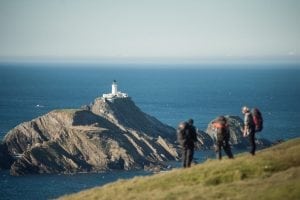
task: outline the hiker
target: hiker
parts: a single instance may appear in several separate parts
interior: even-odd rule
[[[187,121],[189,122],[183,122],[179,124],[179,126],[177,130],[177,139],[182,148],[182,158],[183,166],[184,168],[192,166],[191,165],[191,163],[193,159],[195,142],[197,141],[197,136],[195,127],[193,125],[193,120],[191,119]]]
[[[254,157],[256,148],[255,139],[255,125],[253,119],[253,117],[251,113],[249,108],[246,106],[245,105],[242,109],[242,113],[244,114],[244,123],[243,132],[243,136],[246,137],[248,136],[251,148],[250,152]]]
[[[233,155],[231,151],[231,148],[229,142],[230,138],[230,134],[226,118],[223,116],[219,116],[217,119],[212,122],[213,127],[216,129],[215,147],[215,152],[217,153],[217,157],[220,161],[222,158],[222,148],[223,148],[228,157],[228,158],[233,159]]]

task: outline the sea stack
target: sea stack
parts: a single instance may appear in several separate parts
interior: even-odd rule
[[[141,111],[126,93],[119,92],[115,80],[112,85],[112,92],[97,98],[85,109],[69,109],[55,110],[28,122],[24,122],[8,132],[4,139],[4,143],[10,155],[14,156],[15,160],[11,167],[11,175],[19,175],[33,173],[64,173],[91,172],[116,169],[122,169],[126,170],[147,168],[148,166],[161,165],[166,161],[174,160],[178,158],[178,153],[174,144],[176,136],[176,132],[174,128],[164,124],[155,118]]]

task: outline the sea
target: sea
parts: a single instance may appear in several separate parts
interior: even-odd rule
[[[91,102],[104,93],[110,93],[112,81],[116,80],[120,91],[127,93],[142,111],[155,117],[164,123],[176,128],[179,123],[190,118],[194,119],[195,126],[201,130],[206,130],[208,123],[219,115],[232,115],[242,117],[241,107],[245,105],[259,108],[263,114],[264,122],[264,130],[256,136],[274,141],[295,138],[300,136],[300,65],[287,63],[273,64],[257,63],[249,65],[241,64],[230,65],[219,63],[215,65],[195,64],[137,64],[109,64],[35,63],[0,63],[0,139],[2,140],[7,132],[19,124],[36,118],[54,109],[71,108],[78,108]],[[100,173],[76,174],[65,175],[61,174],[55,175],[29,175],[18,177],[9,176],[9,171],[0,171],[0,199],[52,199],[67,194],[112,182],[121,179],[131,178],[135,176],[149,176],[151,172],[139,171],[113,171]],[[202,162],[205,158],[213,156],[212,152],[196,152],[196,159]],[[179,167],[179,163],[173,163],[173,167]]]

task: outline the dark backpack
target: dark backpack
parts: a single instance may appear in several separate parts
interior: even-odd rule
[[[263,128],[263,118],[261,113],[259,109],[257,108],[253,108],[252,110],[252,114],[253,120],[255,127],[255,132],[261,132]]]
[[[177,140],[179,144],[183,146],[187,146],[192,147],[197,140],[197,136],[195,127],[190,125],[186,122],[181,122],[183,123],[180,123],[178,128],[177,131]]]

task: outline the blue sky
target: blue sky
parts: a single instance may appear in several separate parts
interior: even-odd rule
[[[300,58],[300,1],[294,0],[184,0],[177,1],[173,0],[106,0],[91,1],[69,0],[18,0],[0,0],[0,60],[11,60],[20,58],[41,59],[85,59],[89,60],[148,59],[208,60],[221,59],[271,59],[296,60]]]

